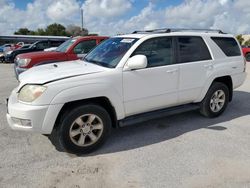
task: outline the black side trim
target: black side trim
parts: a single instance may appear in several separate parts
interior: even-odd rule
[[[118,126],[122,127],[131,125],[136,124],[154,119],[160,118],[166,116],[182,113],[199,109],[199,105],[197,104],[189,104],[185,105],[182,105],[174,107],[166,108],[167,109],[158,110],[141,114],[137,115],[133,115],[126,118],[118,122]]]

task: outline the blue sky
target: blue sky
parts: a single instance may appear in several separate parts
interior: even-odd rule
[[[143,8],[147,6],[150,0],[138,0],[134,0],[133,7],[127,14],[123,16],[125,17],[133,16],[139,13]],[[156,5],[156,9],[161,9],[170,6],[175,6],[183,2],[183,0],[151,0],[154,4]],[[24,10],[27,8],[27,4],[30,3],[34,2],[34,0],[11,0],[11,2],[13,2],[17,8],[22,9],[20,10]],[[84,0],[78,0],[78,1],[80,4],[84,2]]]
[[[156,3],[158,8],[169,6],[174,6],[179,4],[184,1],[182,0],[155,0],[151,1]],[[24,10],[26,7],[28,3],[32,3],[35,0],[10,0],[15,3],[16,7],[17,7]],[[135,10],[136,8],[135,12],[138,11],[144,7],[149,3],[149,0],[134,0]],[[83,1],[85,0],[82,0],[78,2],[82,3],[85,2]]]
[[[14,2],[17,8],[22,9],[24,10],[29,2],[33,2],[30,0],[12,0],[12,2]]]
[[[83,9],[84,25],[90,32],[106,35],[113,35],[123,33],[128,33],[137,30],[172,27],[170,28],[199,28],[220,29],[226,32],[235,34],[244,33],[250,33],[250,13],[249,9],[250,5],[250,0],[0,0],[0,34],[12,34],[21,27],[25,27],[32,30],[40,28],[44,28],[48,25],[56,22],[65,26],[72,25],[81,25],[80,17],[80,9]]]

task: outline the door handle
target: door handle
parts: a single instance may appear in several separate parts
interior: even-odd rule
[[[177,69],[173,69],[171,70],[167,70],[166,73],[173,73],[177,72]]]
[[[237,69],[239,67],[235,66],[233,67],[231,68],[233,69]]]

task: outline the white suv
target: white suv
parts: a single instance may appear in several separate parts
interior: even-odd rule
[[[12,129],[36,132],[43,134],[53,135],[53,140],[60,143],[66,151],[76,153],[88,153],[100,146],[108,136],[111,128],[129,125],[152,118],[198,108],[203,115],[209,117],[217,117],[223,112],[232,98],[234,89],[242,85],[246,77],[246,64],[238,43],[232,35],[210,30],[201,31],[161,29],[157,30],[138,32],[131,34],[113,37],[103,42],[93,50],[82,60],[60,63],[50,64],[32,68],[20,76],[20,85],[12,93],[8,101],[8,107],[7,120]]]

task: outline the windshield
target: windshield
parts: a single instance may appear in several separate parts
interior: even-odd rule
[[[84,59],[86,61],[91,63],[98,64],[98,65],[110,68],[115,68],[119,62],[125,54],[130,48],[138,39],[132,38],[111,38],[107,40],[106,40],[99,45],[90,52]]]
[[[30,45],[25,45],[21,47],[19,48],[21,49],[25,49],[30,47]]]
[[[38,43],[40,42],[38,41],[34,43],[29,46],[29,48],[34,48],[32,47],[36,46],[37,42]]]
[[[60,52],[66,52],[70,47],[77,39],[70,39],[68,40],[63,43],[58,47],[57,47],[55,51]]]

